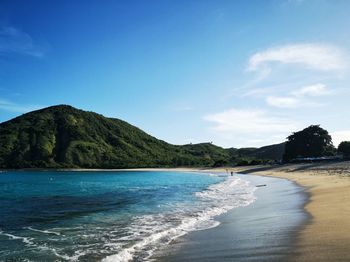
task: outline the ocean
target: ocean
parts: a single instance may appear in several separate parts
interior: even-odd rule
[[[4,171],[0,175],[0,261],[148,261],[156,250],[167,245],[173,240],[190,232],[215,227],[220,224],[216,217],[232,209],[249,205],[256,200],[255,192],[256,187],[249,181],[237,176],[192,172],[147,171],[93,172],[20,172]]]

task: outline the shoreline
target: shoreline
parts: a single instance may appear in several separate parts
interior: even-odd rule
[[[282,178],[292,181],[306,188],[309,195],[309,200],[303,209],[311,216],[311,221],[301,228],[296,239],[296,254],[291,257],[291,261],[350,261],[350,254],[347,249],[350,245],[350,161],[346,162],[336,163],[302,164],[295,164],[272,167],[268,168],[263,166],[257,167],[245,167],[229,168],[229,171],[246,174]],[[227,169],[214,169],[221,172]]]
[[[309,216],[304,211],[304,206],[309,200],[304,188],[289,180],[271,177],[251,175],[238,175],[239,178],[247,180],[253,185],[266,184],[266,187],[257,188],[255,192],[256,200],[248,206],[234,208],[214,219],[221,224],[215,227],[199,231],[192,231],[171,243],[166,247],[162,247],[150,258],[160,262],[167,261],[173,262],[184,261],[219,261],[228,262],[235,261],[239,262],[256,261],[284,261],[288,260],[296,255],[295,240],[300,230],[308,222]]]
[[[295,252],[293,251],[290,257],[290,261],[350,261],[350,254],[347,249],[350,245],[350,161],[339,162],[308,164],[293,164],[269,166],[255,166],[235,167],[213,168],[149,168],[125,169],[41,169],[41,171],[104,171],[108,172],[125,171],[169,171],[223,173],[231,172],[261,176],[281,178],[291,181],[304,188],[309,195],[308,201],[303,208],[310,216],[309,221],[298,229],[295,244]],[[40,171],[36,169],[23,169],[21,170],[1,170],[4,171]]]

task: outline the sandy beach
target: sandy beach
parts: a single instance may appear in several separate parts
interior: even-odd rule
[[[297,185],[293,182],[285,179],[271,177],[250,175],[235,175],[244,180],[248,180],[253,186],[265,184],[267,186],[259,187],[255,190],[256,201],[247,206],[238,207],[231,210],[226,213],[215,218],[220,223],[217,227],[191,232],[174,241],[169,245],[160,248],[152,258],[156,261],[165,262],[177,262],[181,261],[202,262],[204,261],[209,262],[215,261],[226,262],[241,262],[260,261],[273,262],[286,261],[290,258],[295,256],[296,251],[295,246],[295,241],[300,228],[307,223],[309,217],[303,210],[305,204],[308,200],[308,196],[305,192],[304,188]]]
[[[349,250],[350,242],[350,161],[343,162],[323,163],[292,164],[269,166],[251,166],[228,168],[203,169],[200,171],[215,172],[234,172],[238,173],[287,179],[294,182],[303,187],[309,196],[309,200],[304,207],[309,217],[306,224],[298,228],[295,238],[293,237],[294,244],[289,245],[290,250],[288,252],[288,260],[293,261],[350,261],[350,254]]]
[[[228,169],[231,171],[242,173],[283,178],[293,181],[306,188],[310,195],[310,201],[306,204],[305,209],[311,216],[310,222],[305,225],[297,236],[296,243],[296,247],[297,251],[292,259],[294,261],[350,261],[350,254],[349,250],[350,244],[350,162],[308,164],[299,164],[265,167],[267,166],[252,167],[240,167]],[[227,171],[224,169],[216,169],[216,171]]]
[[[350,161],[344,162],[278,165],[270,166],[252,166],[228,168],[201,169],[195,168],[133,169],[129,171],[150,171],[155,170],[159,171],[216,172],[234,172],[242,174],[256,175],[264,177],[282,178],[294,182],[303,188],[303,193],[308,193],[308,201],[301,207],[293,206],[294,215],[301,210],[306,212],[307,216],[306,223],[302,222],[300,226],[289,229],[283,229],[283,224],[288,224],[287,220],[282,223],[265,225],[267,229],[277,225],[290,235],[289,239],[281,235],[271,235],[263,241],[277,238],[289,240],[285,243],[278,243],[278,250],[270,249],[266,252],[273,252],[273,256],[278,260],[278,256],[283,254],[284,262],[287,258],[291,261],[350,261],[350,254],[349,250],[350,242]],[[171,249],[175,252],[156,256],[161,261],[168,261],[170,257],[174,261],[181,261],[183,255],[190,255],[189,250],[193,247],[196,255],[210,251],[204,249],[205,245],[213,247],[215,243],[219,243],[216,255],[225,255],[221,259],[230,261],[232,257],[230,253],[225,254],[222,248],[224,243],[231,237],[228,231],[235,226],[234,233],[237,233],[237,224],[231,224],[239,216],[243,221],[246,215],[251,215],[257,211],[254,206],[232,211],[220,218],[223,226],[203,231],[194,232],[186,236],[187,240],[174,243]],[[273,188],[269,184],[262,193],[261,197],[267,196]],[[267,253],[260,253],[256,250],[249,250],[256,255],[264,255],[267,261],[271,260]],[[261,206],[261,211],[267,202],[258,202],[254,205]],[[293,193],[294,197],[285,199],[285,203],[292,201],[297,193]],[[238,238],[230,240],[235,241],[235,246],[242,241]],[[183,253],[177,253],[183,246],[187,247]],[[214,261],[212,257],[207,257],[207,261]],[[75,169],[73,171],[92,171],[83,169],[79,170]],[[235,247],[231,244],[226,251]],[[265,209],[260,214],[267,214]],[[121,170],[105,170],[109,171],[123,171]],[[210,242],[210,238],[216,240]],[[289,208],[286,212],[293,210]],[[283,196],[280,191],[279,196]],[[254,226],[259,224],[254,222]],[[196,243],[197,246],[190,245]]]

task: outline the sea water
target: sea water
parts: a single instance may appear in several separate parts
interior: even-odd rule
[[[123,172],[14,172],[0,172],[0,261],[148,261],[156,249],[191,231],[205,229],[219,225],[214,218],[233,208],[248,205],[255,200],[254,192],[255,188],[247,181],[234,176],[218,175],[203,173],[177,172],[141,172],[135,171]]]

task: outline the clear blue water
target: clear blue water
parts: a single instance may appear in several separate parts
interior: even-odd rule
[[[0,180],[0,260],[33,261],[99,261],[103,259],[110,261],[144,260],[151,256],[153,251],[160,245],[169,243],[173,239],[189,231],[214,226],[213,217],[233,207],[249,204],[253,199],[253,188],[245,181],[235,180],[213,175],[194,173],[168,172],[1,172]],[[237,195],[237,200],[227,206],[224,201],[231,195]],[[228,190],[231,185],[237,185],[235,191]]]

